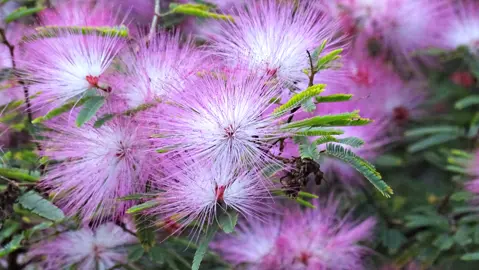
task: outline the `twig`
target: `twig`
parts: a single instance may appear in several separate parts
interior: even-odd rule
[[[307,49],[306,53],[307,52],[310,64],[310,68],[311,72],[309,76],[309,82],[308,86],[311,87],[314,85],[314,78],[316,73],[314,69],[314,65],[313,62],[312,57],[309,51]]]
[[[309,77],[309,82],[308,87],[310,87],[314,85],[314,78],[316,74],[316,72],[314,69],[314,65],[312,57],[309,51],[307,49],[306,53],[307,52],[309,60],[311,72],[308,77]],[[284,149],[284,142],[285,138],[282,138],[278,139],[274,142],[271,145],[270,149],[279,142],[280,144],[280,152],[281,154]],[[286,123],[289,123],[293,120],[294,114],[297,111],[301,108],[301,106],[297,106],[290,111],[290,115]]]
[[[12,65],[13,70],[19,84],[22,85],[24,93],[25,103],[27,107],[27,111],[29,123],[33,120],[31,108],[31,104],[30,99],[29,90],[25,83],[21,78],[19,74],[16,71],[15,50],[15,46],[8,41],[6,37],[5,30],[2,28],[0,28],[0,36],[2,39],[2,43],[8,47],[11,59]]]
[[[446,209],[450,201],[450,199],[453,194],[453,192],[452,192],[448,194],[447,194],[442,200],[440,204],[439,204],[437,208],[437,212],[440,214],[444,214],[444,212]]]
[[[154,14],[153,17],[151,25],[147,42],[151,41],[155,35],[159,17],[160,11],[160,0],[155,0]]]
[[[22,267],[18,262],[18,257],[21,253],[25,252],[25,249],[21,248],[19,249],[18,249],[9,254],[7,258],[6,258],[8,266],[8,269],[13,270],[21,270],[22,268]]]
[[[127,228],[126,229],[126,224],[123,222],[119,222],[116,224],[120,227],[126,232],[136,237],[137,237],[137,234],[136,233],[132,231]]]
[[[28,87],[21,77],[17,71],[16,65],[15,54],[15,46],[9,42],[7,38],[5,33],[5,29],[1,28],[0,29],[0,38],[2,39],[2,43],[8,47],[11,59],[12,66],[13,72],[16,78],[17,78],[17,82],[21,85],[23,89],[25,102],[27,111],[28,123],[30,126],[32,123],[33,117],[32,113],[30,96]],[[40,142],[35,142],[36,147],[38,151],[41,151],[42,149],[39,143]]]

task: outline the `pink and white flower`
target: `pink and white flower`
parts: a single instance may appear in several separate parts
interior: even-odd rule
[[[223,163],[240,167],[244,165],[261,167],[261,165],[273,161],[267,151],[277,139],[289,135],[281,127],[283,118],[267,112],[271,105],[271,100],[279,94],[280,90],[277,83],[268,76],[259,76],[255,74],[235,69],[230,71],[207,74],[201,77],[186,81],[181,91],[171,97],[162,109],[161,113],[151,115],[151,119],[157,123],[158,129],[153,132],[162,136],[154,141],[162,148],[168,149],[170,154],[186,152],[195,162],[211,162],[216,164]]]
[[[144,192],[152,169],[154,160],[148,153],[148,137],[133,119],[118,118],[109,121],[99,128],[94,128],[92,122],[84,124],[81,128],[76,127],[66,116],[46,124],[51,130],[41,134],[46,138],[40,141],[43,148],[43,156],[59,162],[48,166],[48,170],[41,182],[41,186],[52,194],[54,201],[59,206],[70,216],[78,215],[85,222],[103,220],[116,220],[123,216],[127,208],[132,206],[133,202],[121,202],[116,199],[132,194]]]
[[[173,160],[174,166],[164,169],[163,173],[169,177],[161,180],[160,187],[165,191],[158,194],[158,206],[149,212],[154,215],[158,215],[165,223],[166,227],[170,226],[173,232],[178,232],[194,221],[198,222],[198,228],[205,226],[211,226],[216,220],[216,215],[220,212],[230,209],[239,212],[242,216],[257,217],[266,211],[267,203],[271,199],[268,190],[259,173],[253,170],[239,170],[232,166],[214,166],[210,164],[199,164],[191,165]]]
[[[468,0],[462,0],[457,2],[457,14],[448,22],[450,22],[444,34],[444,42],[447,48],[451,49],[455,49],[460,46],[465,46],[469,48],[471,52],[478,53],[479,49],[479,5],[477,2]]]
[[[441,41],[442,33],[447,25],[448,18],[454,13],[448,0],[386,0],[382,1],[366,0],[331,0],[327,2],[326,9],[334,17],[342,21],[344,29],[352,29],[352,31],[379,41],[384,48],[383,54],[392,51],[396,57],[402,60],[409,59],[413,51],[430,47],[436,47],[441,45]],[[367,44],[360,44],[361,47]]]
[[[295,6],[292,2],[280,2],[272,0],[263,1],[246,1],[246,7],[237,7],[235,22],[223,22],[220,31],[214,38],[213,49],[225,58],[227,62],[234,64],[240,63],[245,64],[252,70],[264,72],[271,75],[275,75],[285,82],[290,83],[307,80],[307,76],[302,71],[309,67],[308,51],[312,53],[324,40],[332,40],[336,25],[331,21],[325,18],[318,9],[304,1]],[[334,47],[335,42],[330,42],[327,50]]]
[[[116,55],[122,47],[124,40],[120,37],[115,35],[103,36],[94,34],[90,35],[80,35],[70,32],[62,32],[59,37],[42,39],[30,44],[30,58],[23,65],[27,73],[25,79],[33,84],[32,88],[42,93],[35,101],[33,105],[38,107],[51,106],[57,106],[73,98],[84,95],[90,89],[98,89],[101,93],[113,91],[101,81]]]
[[[135,52],[123,55],[122,59],[127,70],[125,84],[118,94],[125,100],[130,108],[133,108],[168,96],[168,91],[172,89],[181,89],[184,85],[184,80],[195,75],[203,69],[205,59],[204,54],[200,49],[194,47],[191,40],[181,43],[181,35],[162,32],[159,36],[151,40],[148,45],[142,41]]]
[[[133,244],[137,241],[135,237],[125,232],[119,227],[112,223],[106,223],[93,230],[87,227],[75,231],[71,231],[63,233],[51,240],[46,240],[34,245],[28,255],[34,257],[42,257],[43,259],[38,265],[47,270],[75,268],[80,270],[101,269],[109,269],[118,264],[127,263],[127,258],[128,254],[126,246]]]
[[[240,226],[235,235],[224,235],[212,245],[214,249],[224,256],[227,260],[235,265],[243,264],[250,270],[260,269],[305,269],[309,270],[318,269],[336,269],[340,270],[363,269],[363,257],[369,253],[367,248],[358,244],[358,242],[370,239],[376,222],[372,217],[362,221],[354,220],[348,215],[340,218],[338,207],[339,201],[330,200],[327,204],[321,205],[316,209],[310,209],[303,211],[297,208],[293,209],[285,209],[283,218],[275,217],[270,218],[271,223],[264,223],[248,222]]]

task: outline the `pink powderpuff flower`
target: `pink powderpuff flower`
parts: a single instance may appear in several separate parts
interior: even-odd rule
[[[113,4],[112,5],[106,1],[80,0],[69,0],[65,1],[60,1],[54,5],[54,8],[43,10],[39,15],[39,19],[42,25],[49,26],[77,26],[90,27],[113,26],[121,23],[118,19],[118,14],[112,13]]]
[[[269,270],[276,269],[299,269],[303,270],[328,269],[348,270],[353,269],[363,269],[363,259],[369,252],[367,248],[358,244],[358,242],[370,239],[375,225],[374,217],[360,222],[347,215],[341,219],[338,208],[339,202],[330,200],[327,204],[321,205],[316,209],[310,209],[302,211],[298,208],[294,209],[285,209],[284,215],[279,222],[267,223],[253,223],[249,222],[245,225],[240,227],[235,235],[225,235],[212,244],[212,247],[234,265],[245,264],[247,268],[252,270],[261,269]],[[264,240],[259,247],[257,239]]]
[[[443,31],[447,25],[447,20],[452,14],[452,10],[449,1],[445,0],[387,0],[382,10],[379,10],[368,19],[366,25],[366,30],[372,37],[380,40],[388,48],[394,52],[399,59],[409,60],[410,54],[416,50],[439,46],[441,43],[441,36]],[[368,0],[371,4],[371,8],[376,8],[376,3]]]
[[[148,45],[142,41],[135,52],[123,55],[122,59],[125,64],[127,70],[126,74],[125,85],[120,89],[118,94],[122,99],[126,101],[129,107],[133,108],[143,104],[153,102],[168,95],[168,89],[181,89],[184,84],[184,80],[191,76],[195,76],[198,72],[202,71],[205,59],[203,51],[193,46],[191,38],[182,44],[180,33],[174,34],[163,32],[161,34],[150,41]]]
[[[198,230],[215,222],[217,213],[232,209],[247,217],[260,217],[266,210],[270,196],[268,190],[259,173],[253,170],[241,170],[229,165],[221,166],[215,166],[211,164],[198,164],[192,165],[182,161],[172,160],[173,166],[166,167],[163,171],[168,177],[161,179],[160,185],[163,192],[159,193],[157,200],[158,206],[150,210],[150,214],[158,216],[164,221],[166,229],[174,233],[179,232],[194,221],[198,223]]]
[[[234,22],[229,21],[223,22],[219,34],[215,36],[212,48],[225,58],[227,62],[247,64],[250,69],[264,72],[271,75],[275,75],[287,84],[305,80],[308,78],[302,70],[309,67],[308,51],[312,53],[325,40],[332,40],[334,32],[337,26],[331,21],[325,18],[320,11],[306,1],[302,1],[297,6],[291,1],[279,3],[273,0],[265,0],[263,1],[246,1],[246,7],[237,7],[234,11],[237,15]],[[330,42],[326,50],[338,48],[334,42]]]
[[[426,94],[423,87],[420,83],[412,81],[408,82],[403,81],[395,71],[378,59],[373,59],[365,56],[363,51],[361,54],[354,55],[346,61],[341,71],[346,78],[346,82],[342,84],[347,86],[342,89],[336,86],[332,89],[332,92],[344,92],[355,95],[363,104],[364,108],[368,108],[365,116],[374,118],[376,120],[382,120],[391,121],[392,125],[401,125],[421,115],[419,108],[426,98]]]
[[[278,266],[274,255],[277,240],[281,233],[283,219],[279,216],[273,215],[269,215],[262,220],[251,220],[239,222],[235,229],[235,236],[227,235],[220,235],[217,239],[209,245],[213,250],[218,251],[226,261],[234,265],[247,264],[247,269],[268,269],[274,266]],[[282,269],[278,267],[277,269]]]
[[[90,89],[96,89],[102,93],[108,93],[113,90],[104,84],[102,80],[113,60],[122,47],[125,40],[118,36],[101,36],[96,34],[83,36],[70,32],[63,32],[58,37],[39,40],[31,44],[30,58],[22,64],[27,73],[25,79],[33,84],[32,88],[41,92],[40,96],[34,100],[33,105],[37,107],[50,106],[57,106],[75,97],[82,96]]]
[[[449,20],[448,26],[444,32],[444,43],[447,49],[455,49],[460,46],[464,46],[468,47],[470,51],[477,54],[479,51],[479,5],[476,1],[466,0],[457,1],[457,11],[454,17]]]
[[[332,14],[347,24],[345,27],[361,33],[373,39],[379,40],[385,48],[384,53],[389,50],[402,60],[406,60],[410,59],[410,55],[413,51],[441,45],[441,39],[442,33],[447,25],[447,19],[452,15],[453,11],[448,0],[386,0],[382,1],[366,0],[330,0],[326,10],[335,10]]]
[[[277,139],[288,136],[288,132],[282,129],[281,125],[288,116],[278,117],[272,113],[266,113],[271,105],[271,100],[280,93],[279,84],[267,76],[262,76],[237,69],[233,69],[225,72],[219,71],[186,81],[183,87],[184,91],[171,97],[162,109],[161,114],[151,116],[159,128],[154,132],[162,136],[154,141],[163,148],[169,149],[169,153],[187,152],[192,159],[198,162],[206,162],[231,164],[240,168],[244,165],[260,167],[264,164],[274,161],[267,151]]]
[[[472,177],[473,175],[474,179],[468,183],[466,185],[466,189],[475,194],[479,194],[479,150],[474,153],[474,156],[470,162],[468,168],[468,172]],[[476,197],[476,201],[479,201],[477,198]]]
[[[48,270],[74,268],[79,270],[102,269],[109,269],[116,265],[127,263],[128,252],[125,246],[135,244],[137,240],[135,237],[125,232],[118,226],[112,223],[106,223],[93,230],[87,227],[75,231],[71,231],[63,233],[51,240],[45,240],[35,245],[29,253],[30,257],[40,257],[44,259],[36,265]]]
[[[48,170],[41,182],[41,186],[51,194],[55,203],[59,206],[70,216],[78,215],[83,222],[109,220],[117,220],[123,217],[126,209],[132,206],[133,202],[120,202],[116,199],[132,194],[144,192],[153,166],[154,159],[148,155],[148,137],[134,119],[117,118],[107,122],[99,128],[93,128],[94,119],[79,128],[64,117],[45,124],[52,130],[43,132],[44,139],[40,141],[43,149],[42,155],[59,162],[48,166]],[[74,112],[71,119],[75,119]]]

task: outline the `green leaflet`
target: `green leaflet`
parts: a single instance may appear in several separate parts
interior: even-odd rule
[[[99,128],[105,124],[107,122],[115,118],[123,115],[126,116],[132,116],[139,112],[147,110],[153,107],[157,104],[151,103],[144,103],[146,104],[142,104],[135,108],[131,109],[128,110],[122,113],[116,114],[107,114],[103,115],[96,120],[94,124],[94,128]]]
[[[3,225],[2,229],[0,232],[0,241],[2,242],[6,239],[10,237],[17,232],[20,228],[20,223],[13,221],[10,219],[11,220],[6,220],[5,223],[3,219],[1,222]]]
[[[448,51],[440,48],[426,48],[428,49],[423,49],[417,50],[412,53],[412,56],[418,56],[422,55],[433,56],[441,56],[448,53]]]
[[[139,200],[147,199],[149,198],[153,198],[157,196],[156,194],[143,194],[137,193],[139,194],[133,194],[118,198],[117,200],[120,201]]]
[[[346,101],[350,100],[353,96],[352,94],[332,94],[334,95],[322,96],[318,96],[315,98],[317,103],[333,102],[337,102]]]
[[[33,213],[50,220],[56,222],[63,220],[65,217],[62,211],[57,207],[34,191],[29,191],[21,196],[18,201],[25,209],[29,210]]]
[[[115,114],[107,114],[102,116],[97,120],[95,121],[94,126],[95,128],[99,128],[105,124],[108,121],[112,120],[115,116]]]
[[[366,118],[357,118],[359,119],[342,120],[334,121],[329,123],[328,125],[331,126],[359,126],[366,125],[372,122],[373,122],[373,120]]]
[[[21,246],[21,242],[24,238],[23,234],[18,234],[20,235],[15,235],[9,243],[5,245],[5,247],[0,249],[0,258],[2,258],[16,250],[20,248]]]
[[[474,105],[479,105],[479,95],[471,95],[456,102],[455,104],[455,108],[461,110]]]
[[[25,238],[28,239],[32,236],[35,232],[47,229],[51,227],[55,223],[49,222],[43,222],[41,223],[36,225],[30,229],[27,230],[23,232]]]
[[[86,97],[79,99],[81,100],[69,102],[57,108],[53,109],[46,114],[46,115],[36,118],[31,122],[35,124],[41,123],[45,121],[50,120],[66,112],[71,111],[74,107],[78,107],[81,106],[87,102],[93,96],[86,96]]]
[[[454,239],[450,236],[447,234],[441,234],[434,240],[433,244],[434,246],[439,248],[439,249],[444,251],[450,249],[454,244]]]
[[[238,213],[236,212],[231,212],[223,211],[219,217],[218,218],[218,225],[224,232],[228,234],[233,233],[238,220]]]
[[[325,39],[320,46],[313,51],[312,56],[311,54],[312,59],[317,61],[317,60],[319,56],[324,50],[326,46],[329,41],[328,39]]]
[[[378,166],[389,167],[398,167],[403,165],[404,164],[404,160],[400,157],[389,154],[384,154],[386,155],[382,155],[375,160],[375,164]]]
[[[376,170],[374,166],[365,160],[361,158],[349,150],[344,148],[340,145],[329,143],[326,147],[326,154],[341,160],[349,164],[363,175],[380,191],[382,195],[389,198],[393,191],[382,179],[381,175]]]
[[[318,139],[314,141],[314,144],[319,145],[331,142],[338,142],[338,139],[332,136],[323,136]]]
[[[39,27],[35,28],[36,32],[37,33],[30,36],[26,36],[21,39],[25,42],[44,38],[50,38],[57,37],[66,33],[72,34],[83,35],[95,35],[109,37],[118,37],[127,38],[129,34],[128,29],[124,24],[120,26],[112,27],[101,27],[79,26],[49,26]]]
[[[307,128],[303,129],[300,129],[295,132],[295,135],[298,136],[318,136],[335,135],[339,135],[344,134],[344,131],[339,129],[325,128]]]
[[[409,228],[431,227],[434,227],[439,229],[443,229],[447,230],[449,226],[448,220],[444,217],[439,215],[427,214],[428,215],[422,214],[415,214],[413,215],[409,215],[405,217],[406,221],[406,227]]]
[[[154,226],[154,222],[151,217],[136,214],[132,216],[137,230],[136,234],[144,250],[148,252],[154,245],[155,247],[156,239],[156,235],[153,226]]]
[[[316,70],[318,71],[320,70],[329,68],[329,64],[336,60],[340,59],[341,57],[340,55],[343,51],[343,49],[337,49],[330,52],[324,56],[318,59],[317,65],[316,66]]]
[[[383,229],[385,230],[381,230],[380,237],[382,244],[390,250],[394,250],[395,251],[401,247],[401,245],[407,241],[407,239],[402,233],[402,232],[396,229]]]
[[[143,256],[145,252],[142,246],[140,245],[135,245],[129,250],[128,255],[128,261],[131,262],[135,262],[139,260]]]
[[[467,134],[469,138],[474,138],[479,131],[479,112],[477,112],[472,119],[470,124],[468,134]]]
[[[361,147],[365,143],[362,139],[355,137],[348,137],[346,138],[338,139],[338,142],[342,144],[348,145],[356,148]]]
[[[317,145],[314,143],[309,143],[309,141],[305,142],[307,143],[301,143],[299,146],[299,150],[301,158],[308,158],[317,161],[319,158],[319,153],[317,149]]]
[[[179,14],[190,15],[202,18],[207,18],[220,19],[225,20],[234,21],[233,17],[229,15],[220,14],[209,11],[211,7],[206,5],[200,4],[179,4],[174,3],[170,4],[170,11],[161,15],[163,16],[173,14]]]
[[[82,109],[79,113],[76,120],[76,124],[79,128],[80,127],[85,123],[90,120],[103,105],[105,102],[105,98],[101,96],[93,96],[86,101]]]
[[[219,227],[216,223],[211,224],[213,225],[207,227],[207,231],[206,233],[201,240],[195,253],[191,270],[199,270],[200,265],[207,251],[209,244],[212,240],[217,231],[218,231]]]
[[[16,100],[2,106],[0,106],[0,112],[6,112],[14,110],[18,108],[24,104],[24,100]]]
[[[425,127],[412,129],[405,132],[405,136],[410,137],[418,136],[422,136],[431,134],[442,133],[443,133],[464,134],[464,130],[462,127],[456,126],[436,126],[432,127]]]
[[[309,99],[305,101],[301,104],[301,106],[302,110],[306,112],[314,112],[316,109],[316,104],[311,100],[313,99]]]
[[[325,136],[321,137],[313,142],[317,145],[319,145],[330,142],[334,142],[343,144],[351,146],[357,148],[357,147],[361,147],[364,143],[364,141],[360,139],[355,137],[337,138],[336,138],[332,136]]]
[[[356,119],[360,119],[359,111],[354,111],[354,112],[338,114],[330,115],[318,116],[297,121],[287,124],[283,127],[289,129],[295,128],[314,127],[328,126],[332,126],[332,125],[336,126],[337,125],[332,123],[346,123],[352,121]]]
[[[417,142],[409,146],[407,150],[408,152],[413,153],[421,151],[440,144],[454,140],[460,137],[460,135],[458,134],[442,133],[434,135],[433,135]]]
[[[9,23],[19,19],[23,17],[29,16],[38,12],[42,11],[45,8],[41,7],[28,8],[24,6],[21,7],[15,10],[4,18],[4,22]]]
[[[133,206],[134,207],[129,208],[126,212],[127,214],[131,214],[140,212],[147,209],[151,208],[159,204],[158,203],[156,200],[152,200],[141,204]]]
[[[318,196],[317,195],[302,191],[301,190],[298,194],[299,197],[303,197],[309,199],[317,199],[320,197]]]
[[[479,252],[474,252],[472,253],[468,253],[462,256],[461,259],[462,260],[468,261],[475,260],[479,260]]]
[[[6,168],[0,167],[0,175],[9,179],[14,179],[12,180],[31,182],[36,182],[39,180],[39,176],[32,175],[27,171],[22,169],[14,168]]]
[[[286,103],[275,109],[273,113],[277,116],[280,116],[299,106],[306,101],[318,95],[324,91],[325,89],[325,85],[323,84],[318,84],[307,88],[307,89],[297,94],[296,94],[289,100]]]
[[[299,197],[297,197],[296,200],[297,204],[298,202],[299,204],[309,208],[315,209],[316,207],[314,205],[307,201]]]

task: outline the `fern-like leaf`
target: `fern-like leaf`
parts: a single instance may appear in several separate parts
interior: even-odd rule
[[[479,105],[479,95],[471,95],[460,100],[455,103],[455,108],[461,110],[474,105]]]
[[[323,136],[313,142],[317,145],[319,145],[331,142],[338,142],[338,139],[332,136]]]
[[[318,84],[307,88],[307,89],[295,95],[288,101],[284,104],[274,110],[274,114],[278,116],[280,116],[286,113],[292,109],[299,106],[304,102],[318,95],[323,92],[325,88],[325,84]]]
[[[309,143],[299,145],[299,150],[301,158],[308,158],[317,161],[319,158],[319,151],[317,150],[317,146],[315,143],[311,143],[307,142]]]
[[[349,164],[368,179],[382,194],[384,196],[389,198],[393,191],[382,179],[380,173],[376,170],[374,166],[365,160],[355,154],[351,151],[337,144],[331,144],[331,143],[326,146],[326,154],[332,157],[336,158],[345,162]]]
[[[357,148],[363,146],[365,142],[361,139],[356,137],[348,137],[346,138],[338,139],[338,142],[342,144],[348,145]]]
[[[296,128],[313,127],[330,126],[337,126],[336,122],[337,123],[342,123],[344,124],[361,119],[359,115],[359,111],[355,111],[348,113],[336,114],[320,116],[313,117],[298,121],[293,122],[286,125],[285,124],[285,128],[289,129]]]
[[[350,100],[353,96],[352,94],[332,94],[334,95],[322,96],[318,96],[315,98],[317,103],[333,102],[337,102],[346,101]]]
[[[295,135],[300,136],[325,136],[330,135],[328,136],[335,135],[339,135],[344,134],[344,131],[339,129],[325,128],[305,128],[307,129],[302,129],[295,132]]]

